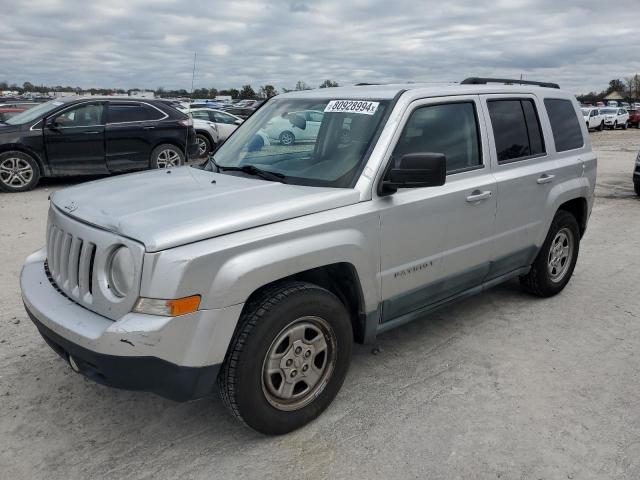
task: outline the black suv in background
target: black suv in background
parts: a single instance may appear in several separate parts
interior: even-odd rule
[[[36,106],[0,123],[0,189],[9,192],[25,191],[35,187],[41,177],[87,174],[103,174],[152,168],[164,168],[180,165],[188,158],[197,154],[196,134],[189,117],[163,102],[155,100],[111,97],[96,97],[82,98],[74,97],[69,99],[55,100]]]

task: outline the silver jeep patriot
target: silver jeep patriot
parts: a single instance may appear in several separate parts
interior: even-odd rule
[[[46,342],[77,372],[108,386],[153,392],[183,402],[218,390],[230,412],[249,426],[268,435],[289,432],[316,418],[337,395],[349,367],[353,342],[371,342],[379,334],[516,276],[530,293],[544,298],[561,292],[572,275],[594,200],[596,160],[576,99],[553,84],[473,78],[454,85],[366,85],[288,93],[267,101],[203,164],[126,175],[67,188],[51,195],[45,248],[28,257],[21,273],[22,296],[28,313]]]

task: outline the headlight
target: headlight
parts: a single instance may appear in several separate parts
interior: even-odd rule
[[[134,266],[134,260],[129,248],[122,246],[115,251],[112,255],[109,270],[109,279],[110,287],[116,296],[121,297],[127,296],[130,292],[133,285],[135,273]]]

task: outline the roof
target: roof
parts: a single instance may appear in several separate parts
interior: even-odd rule
[[[68,103],[80,101],[138,101],[151,102],[161,100],[159,99],[147,98],[141,97],[119,96],[89,96],[91,97],[83,96],[69,96],[65,97],[55,98],[53,100],[63,103]]]
[[[606,100],[621,100],[624,98],[623,97],[620,92],[614,91],[612,92],[603,98]]]
[[[557,89],[528,85],[476,84],[442,83],[408,83],[402,84],[367,85],[316,89],[291,92],[279,95],[278,98],[309,98],[322,99],[391,100],[399,93],[405,91],[411,91],[427,96],[447,96],[486,93],[521,93],[544,92],[554,97],[558,92],[567,93]]]

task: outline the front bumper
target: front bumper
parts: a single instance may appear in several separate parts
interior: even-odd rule
[[[57,290],[47,277],[44,268],[45,252],[41,250],[31,255],[24,264],[20,279],[23,299],[27,312],[48,344],[68,362],[70,354],[82,374],[100,383],[126,389],[150,391],[171,399],[184,401],[206,395],[214,389],[216,376],[224,357],[242,307],[237,305],[221,309],[203,310],[179,317],[168,317],[131,313],[114,322],[73,302]]]

